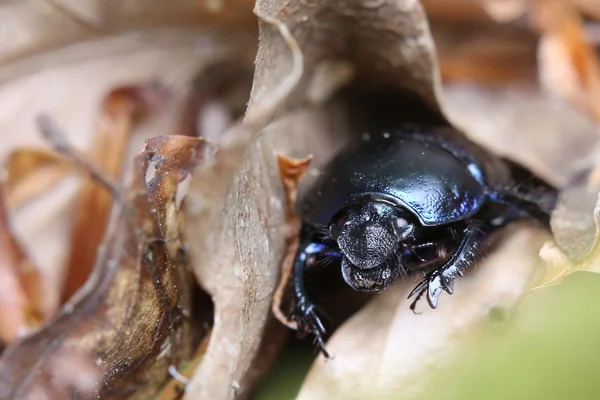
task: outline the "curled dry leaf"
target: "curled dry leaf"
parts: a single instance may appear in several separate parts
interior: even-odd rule
[[[285,223],[284,197],[273,155],[274,143],[281,139],[280,152],[287,155],[309,137],[315,138],[305,149],[319,151],[327,137],[344,136],[341,132],[311,131],[303,125],[299,137],[280,139],[291,126],[278,120],[266,134],[251,145],[250,138],[265,127],[275,116],[280,117],[301,106],[322,104],[336,91],[354,77],[360,77],[362,82],[370,87],[391,88],[416,94],[439,115],[437,83],[439,79],[432,51],[433,47],[422,8],[417,1],[384,1],[374,4],[369,1],[292,2],[258,1],[255,10],[259,18],[259,43],[254,81],[249,104],[243,125],[237,125],[224,134],[218,142],[219,150],[212,161],[203,164],[194,173],[187,199],[186,238],[196,273],[202,285],[213,297],[215,305],[215,324],[205,358],[188,387],[187,398],[232,398],[246,390],[245,379],[259,348],[260,338],[270,317],[270,305],[286,246],[286,237],[281,228]],[[318,82],[333,82],[318,90]],[[234,148],[232,141],[241,144]]]
[[[598,246],[600,231],[600,180],[598,174],[598,167],[590,173],[582,176],[575,180],[560,193],[556,209],[552,216],[551,224],[555,240],[544,245],[540,254],[547,264],[546,272],[535,285],[534,290],[558,283],[565,277],[571,273],[581,271],[600,273],[600,246]]]
[[[135,158],[133,184],[123,195],[123,200],[115,206],[103,249],[99,255],[93,273],[84,287],[37,333],[5,350],[0,361],[0,399],[53,398],[70,396],[76,392],[81,399],[101,397],[106,399],[147,398],[169,380],[168,367],[190,357],[193,352],[194,333],[190,319],[191,295],[191,280],[177,235],[167,236],[177,232],[178,216],[175,210],[177,185],[202,154],[202,141],[192,142],[174,138],[151,141],[144,152]],[[153,159],[158,173],[147,185],[146,173]],[[66,363],[61,361],[72,357],[80,361]],[[78,375],[80,365],[87,366]],[[67,366],[76,370],[64,370]]]
[[[0,273],[2,285],[0,292],[0,334],[0,342],[9,343],[35,329],[42,321],[44,317],[43,296],[43,289],[40,283],[40,277],[36,268],[26,254],[21,245],[14,236],[9,220],[2,183],[0,181]]]
[[[274,227],[281,226],[282,221],[277,210],[278,205],[273,197],[274,168],[260,147],[253,148],[239,175],[232,180],[239,169],[248,145],[244,136],[250,133],[237,124],[232,129],[243,134],[242,139],[220,147],[202,164],[194,171],[186,199],[186,239],[194,270],[202,286],[213,298],[215,309],[214,324],[209,345],[202,363],[194,375],[186,393],[193,398],[228,398],[238,391],[258,347],[268,314],[270,297],[277,275],[276,271],[267,267],[277,265],[282,249],[267,242],[267,235],[272,237],[278,235]]]
[[[417,94],[435,110],[439,110],[439,74],[432,50],[433,45],[424,12],[418,1],[382,1],[374,4],[369,1],[353,1],[303,2],[257,1],[256,12],[261,21],[255,78],[248,114],[248,120],[254,114],[253,103],[269,98],[274,102],[280,100],[280,96],[272,96],[279,91],[293,91],[287,107],[305,104],[313,99],[326,99],[355,75],[364,78],[370,85],[382,88],[391,87]],[[326,80],[337,82],[335,86],[325,85],[326,93],[315,94],[313,81],[322,82]],[[349,74],[348,69],[340,66],[340,62],[348,63],[354,74]],[[281,83],[276,91],[272,88],[274,82]]]
[[[279,170],[286,196],[286,236],[288,241],[287,245],[288,249],[282,264],[282,272],[279,284],[274,295],[273,302],[273,313],[279,321],[293,329],[297,329],[297,323],[290,320],[281,310],[281,303],[290,277],[292,272],[294,259],[299,246],[299,234],[301,226],[301,219],[294,211],[297,198],[297,186],[299,181],[305,173],[310,163],[312,156],[301,160],[296,160],[290,159],[282,155],[278,155],[278,160]]]

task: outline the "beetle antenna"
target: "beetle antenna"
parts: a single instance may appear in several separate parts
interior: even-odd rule
[[[423,259],[416,251],[414,248],[415,247],[410,247],[409,250],[412,254],[416,256],[421,262],[425,263],[428,260]]]

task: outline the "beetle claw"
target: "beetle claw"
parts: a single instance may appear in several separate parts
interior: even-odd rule
[[[323,338],[326,332],[326,330],[317,313],[314,305],[301,302],[296,308],[290,319],[297,321],[297,331],[300,337],[304,337],[308,334],[312,334],[314,337],[314,342],[317,346],[320,352],[327,358],[331,358],[330,354],[325,347],[325,342]]]
[[[424,278],[411,292],[407,298],[411,298],[416,295],[418,296],[413,303],[411,303],[410,309],[414,312],[417,303],[422,295],[426,292],[427,294],[427,299],[429,304],[432,309],[437,309],[440,294],[444,291],[451,295],[454,293],[454,277],[445,275],[443,271],[441,272],[437,271],[433,271]]]
[[[448,278],[443,275],[442,276],[442,288],[450,295],[452,295],[454,292],[454,281],[452,278]]]
[[[413,297],[418,294],[418,298],[414,302],[418,301],[424,290],[427,287],[428,283],[428,277],[426,277],[414,288],[408,296],[407,299],[409,299]]]
[[[431,280],[427,288],[427,297],[429,305],[432,309],[436,309],[438,304],[439,297],[442,291],[443,287],[439,278],[439,276],[437,276]]]

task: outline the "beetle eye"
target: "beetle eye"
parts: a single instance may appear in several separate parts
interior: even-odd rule
[[[343,216],[338,219],[331,223],[331,224],[329,228],[329,234],[332,239],[337,241],[337,240],[341,234],[344,227],[347,223],[348,221],[346,216]]]
[[[341,234],[341,230],[338,224],[339,223],[332,223],[329,228],[329,234],[330,238],[336,241],[338,241],[337,240]]]

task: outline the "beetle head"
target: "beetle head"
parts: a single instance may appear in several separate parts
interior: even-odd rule
[[[347,283],[356,290],[367,291],[379,291],[388,286],[397,276],[401,267],[398,252],[400,242],[411,236],[414,230],[414,225],[408,222],[397,208],[387,203],[371,201],[355,204],[345,209],[330,226],[329,233],[330,237],[336,241],[343,255],[342,262],[342,273]]]

